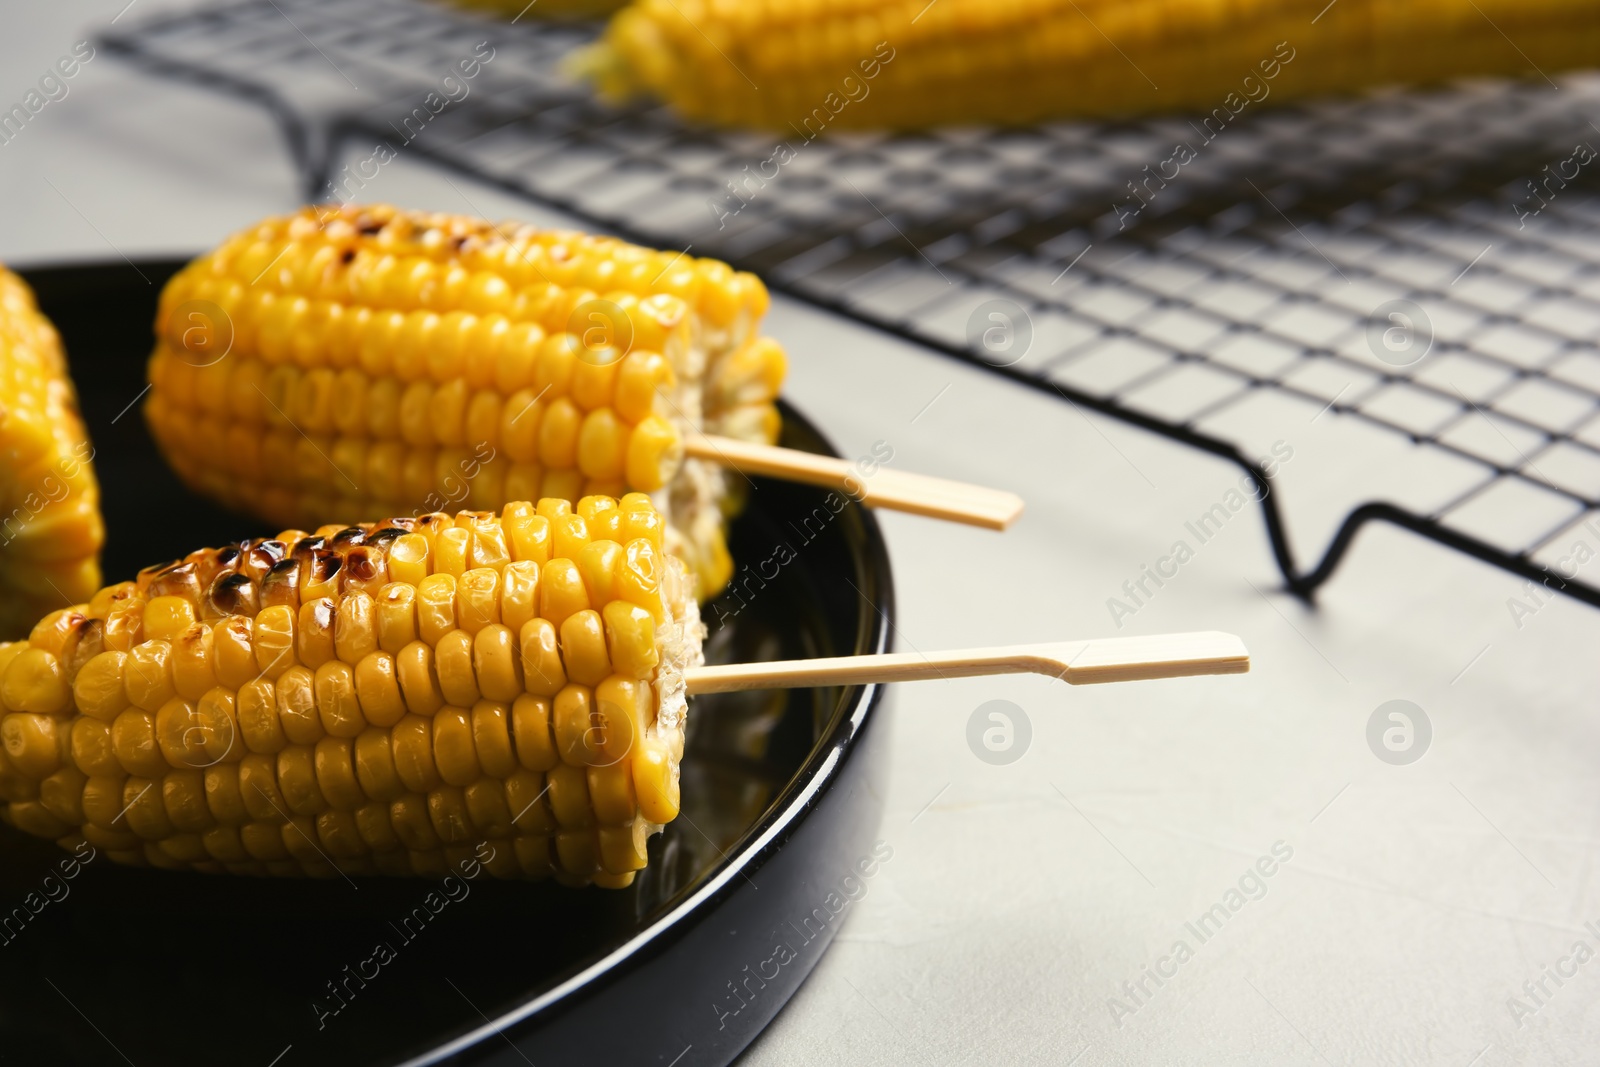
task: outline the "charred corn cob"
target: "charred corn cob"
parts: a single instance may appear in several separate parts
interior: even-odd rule
[[[773,402],[787,366],[781,348],[756,332],[769,298],[760,280],[716,262],[635,247],[616,240],[370,206],[346,206],[267,220],[185,267],[163,291],[145,412],[154,436],[178,473],[199,491],[277,524],[311,527],[354,514],[413,514],[457,506],[494,509],[511,500],[648,492],[669,520],[667,549],[688,562],[704,597],[722,588],[731,574],[722,514],[733,486],[721,468],[683,455],[683,435],[695,430],[769,443],[780,424]],[[192,352],[194,307],[200,307],[232,336],[226,356]]]
[[[642,494],[506,505],[502,513],[429,514],[349,527],[332,526],[198,552],[97,592],[87,603],[48,614],[24,641],[0,646],[0,816],[20,829],[77,848],[83,840],[125,864],[255,875],[439,875],[475,851],[494,875],[621,887],[646,863],[646,838],[676,817],[686,706],[682,670],[701,661],[702,626],[685,567],[662,550],[663,519]]]
[[[99,492],[91,464],[93,452],[83,427],[58,334],[38,309],[30,289],[16,276],[0,267],[0,509],[0,637],[19,637],[44,612],[88,597],[100,584],[98,557],[105,533],[99,510]]]
[[[1536,75],[1592,65],[1600,49],[1600,9],[1585,0],[1343,0],[1326,6],[1286,0],[795,0],[743,4],[689,0],[640,0],[615,16],[600,46],[578,56],[573,65],[613,98],[648,92],[696,121],[800,132],[807,140],[825,131],[872,128],[914,128],[961,123],[1024,124],[1055,118],[1113,116],[1188,109],[1242,111],[1243,101],[1353,91],[1389,84],[1423,84],[1472,75]]]

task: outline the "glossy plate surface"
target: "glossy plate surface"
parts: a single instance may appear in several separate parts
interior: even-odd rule
[[[644,1063],[681,1066],[729,1063],[774,1015],[811,969],[883,857],[873,855],[885,730],[871,727],[884,692],[870,687],[704,696],[692,705],[683,780],[684,814],[650,843],[650,865],[631,889],[619,892],[476,879],[283,881],[185,875],[115,867],[102,856],[65,879],[58,849],[0,826],[0,1064],[308,1065]],[[43,306],[64,336],[94,443],[108,526],[107,581],[194,549],[270,532],[188,493],[165,468],[147,437],[138,403],[156,296],[176,263],[115,264],[28,271]],[[732,537],[743,593],[707,607],[712,662],[886,650],[893,596],[883,541],[869,513],[821,490],[757,479]],[[785,444],[825,453],[830,447],[796,412],[785,409]]]

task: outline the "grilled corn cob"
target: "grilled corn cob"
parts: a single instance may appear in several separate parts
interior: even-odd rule
[[[413,514],[456,506],[494,509],[511,500],[648,492],[669,519],[668,549],[689,563],[704,598],[718,591],[732,574],[723,531],[732,485],[720,467],[683,456],[683,434],[696,430],[771,443],[780,425],[773,402],[787,366],[781,348],[756,332],[769,299],[761,282],[722,263],[644,249],[611,239],[370,206],[345,206],[267,220],[185,267],[163,291],[145,412],[154,436],[178,473],[194,488],[276,524],[311,527],[354,514]],[[193,307],[203,307],[232,338],[227,355],[196,358],[185,344]]]
[[[800,132],[807,140],[826,130],[923,127],[963,123],[1026,124],[1054,118],[1095,117],[1225,107],[1235,115],[1249,98],[1283,100],[1315,93],[1348,92],[1394,83],[1423,84],[1472,75],[1534,75],[1593,65],[1600,48],[1600,8],[1586,0],[1343,0],[1325,7],[1292,0],[780,0],[762,4],[717,3],[706,0],[641,0],[616,14],[600,46],[578,56],[573,65],[613,98],[648,92],[696,121]]]
[[[684,564],[662,551],[663,519],[642,494],[624,496],[507,504],[502,513],[433,514],[303,532],[198,552],[97,592],[87,603],[48,614],[23,642],[0,645],[0,815],[15,826],[75,849],[83,841],[126,864],[256,875],[439,875],[487,841],[494,875],[621,887],[646,863],[645,839],[676,816],[686,705],[681,671],[701,662],[702,627]]]
[[[44,612],[87,597],[100,585],[98,555],[104,536],[92,456],[57,332],[37,308],[31,290],[16,276],[0,267],[0,509],[0,637],[19,637]]]

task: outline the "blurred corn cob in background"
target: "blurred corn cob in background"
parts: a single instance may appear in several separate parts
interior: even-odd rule
[[[177,273],[162,294],[145,414],[159,446],[189,486],[279,525],[313,527],[351,515],[407,515],[459,506],[493,510],[512,500],[649,492],[669,520],[667,548],[690,564],[704,598],[722,588],[733,571],[723,530],[738,476],[683,454],[683,435],[699,431],[770,444],[778,435],[777,393],[787,366],[782,348],[757,334],[769,297],[760,280],[718,262],[631,246],[615,239],[370,206],[308,209],[246,230]],[[195,351],[194,308],[207,308],[232,346],[219,356],[216,336]]]
[[[412,874],[437,877],[473,854],[496,876],[624,887],[646,863],[646,838],[676,817],[686,706],[682,671],[700,663],[703,631],[686,568],[662,550],[663,519],[643,496],[508,504],[501,513],[428,514],[202,550],[95,593],[86,603],[46,615],[25,641],[0,646],[0,817],[20,829],[75,849],[84,840],[124,864],[256,875]]]
[[[795,132],[809,139],[826,129],[913,128],[966,123],[1027,124],[1055,118],[1115,116],[1224,107],[1227,97],[1284,100],[1319,93],[1351,92],[1389,84],[1425,84],[1471,75],[1550,75],[1600,60],[1600,5],[1588,0],[1339,0],[1326,4],[1295,0],[781,0],[751,4],[712,0],[641,0],[616,14],[601,43],[576,57],[573,66],[614,100],[644,93],[666,101],[688,119]]]
[[[99,508],[99,491],[91,464],[92,455],[57,332],[37,307],[32,293],[21,279],[0,267],[0,510],[0,638],[21,637],[42,613],[87,598],[100,585],[99,552],[105,535]]]

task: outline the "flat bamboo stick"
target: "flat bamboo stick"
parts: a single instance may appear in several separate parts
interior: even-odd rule
[[[685,674],[689,695],[742,690],[897,682],[1016,673],[1038,673],[1057,677],[1071,684],[1092,684],[1203,675],[1247,673],[1250,666],[1248,651],[1239,637],[1221,632],[1198,632],[926,653],[903,653],[691,667]]]
[[[694,435],[685,441],[687,455],[728,466],[747,474],[762,475],[831,488],[847,494],[869,506],[891,509],[996,530],[1005,530],[1023,512],[1024,502],[1017,494],[956,481],[882,468],[863,478],[848,460],[712,435]]]

